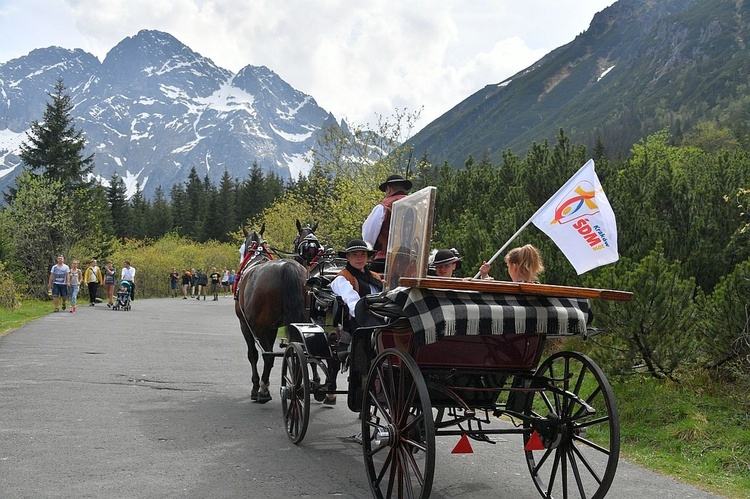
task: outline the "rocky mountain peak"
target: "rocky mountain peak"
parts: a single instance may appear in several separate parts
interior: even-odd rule
[[[58,78],[62,78],[75,105],[72,113],[94,156],[96,177],[106,185],[114,174],[124,179],[132,195],[137,181],[148,198],[158,186],[167,191],[175,183],[185,181],[191,168],[195,168],[201,177],[207,175],[217,184],[225,169],[235,178],[244,179],[256,162],[264,171],[288,179],[309,168],[304,159],[322,126],[336,119],[317,105],[312,97],[295,89],[269,68],[249,65],[235,74],[189,48],[170,34],[152,30],[144,30],[124,39],[110,50],[103,62],[80,49],[70,50],[54,47],[35,50],[25,56],[0,65],[0,94],[5,97],[0,103],[0,190],[4,190],[21,170],[19,147],[32,120],[41,121],[51,90]]]

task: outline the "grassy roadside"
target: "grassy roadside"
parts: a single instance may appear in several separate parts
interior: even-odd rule
[[[715,382],[705,377],[687,377],[679,384],[660,381],[644,376],[635,376],[627,379],[611,379],[620,414],[622,448],[621,457],[633,463],[729,498],[750,497],[750,390],[745,387]],[[24,300],[20,309],[11,312],[0,310],[0,338],[25,324],[51,312],[51,303],[38,300]]]
[[[0,307],[0,337],[1,337],[21,327],[25,324],[52,312],[53,308],[52,302],[26,298],[21,300],[21,306],[17,309],[10,311]]]
[[[750,496],[750,397],[746,388],[727,383],[717,383],[705,377],[686,377],[678,384],[656,380],[648,377],[634,377],[627,380],[617,380],[612,383],[619,409],[622,446],[621,456],[631,462],[723,496],[737,498]]]

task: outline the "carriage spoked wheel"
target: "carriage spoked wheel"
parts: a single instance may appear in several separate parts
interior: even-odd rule
[[[292,343],[286,348],[283,359],[280,392],[285,429],[290,440],[295,444],[302,441],[307,431],[310,413],[310,387],[308,369],[306,356],[302,347],[299,343]]]
[[[435,460],[435,433],[433,415],[426,384],[417,364],[411,357],[396,349],[388,349],[379,354],[372,363],[367,379],[366,392],[363,398],[362,421],[362,443],[365,466],[372,492],[375,497],[424,498],[429,497],[432,488]]]
[[[550,387],[556,387],[560,392],[550,389],[533,393],[525,410],[527,416],[532,417],[524,423],[524,446],[527,463],[536,488],[544,498],[562,497],[571,498],[604,498],[614,478],[619,458],[620,442],[619,415],[611,386],[599,366],[587,356],[576,352],[559,352],[546,359],[536,371],[536,375],[546,377]],[[526,450],[540,447],[545,448],[537,450]]]

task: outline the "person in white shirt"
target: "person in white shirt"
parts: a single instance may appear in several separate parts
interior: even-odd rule
[[[125,260],[121,273],[121,280],[126,281],[130,284],[130,297],[131,301],[134,300],[135,283],[135,279],[136,269],[132,267],[129,260]]]
[[[337,276],[331,283],[331,289],[336,295],[340,296],[349,309],[350,317],[355,318],[355,307],[359,299],[369,294],[374,294],[383,290],[383,283],[380,275],[370,270],[367,266],[368,258],[375,253],[363,240],[355,239],[348,243],[346,250],[338,252],[340,258],[346,258],[347,262],[345,269],[339,272]]]
[[[364,296],[382,291],[384,284],[380,275],[370,270],[367,264],[368,258],[375,253],[362,239],[353,239],[348,244],[346,250],[337,252],[340,258],[346,258],[347,262],[345,269],[339,272],[337,276],[331,283],[331,290],[342,299],[348,308],[348,313],[343,322],[343,329],[337,347],[337,353],[339,360],[344,361],[348,355],[348,351],[351,340],[351,334],[357,327],[355,316],[356,303]],[[336,401],[335,395],[327,395],[324,404],[333,405]]]
[[[407,196],[407,192],[412,188],[412,182],[396,174],[389,176],[378,188],[385,193],[384,199],[374,207],[362,226],[362,239],[377,251],[370,265],[371,269],[376,272],[383,272],[385,268],[385,263],[388,241],[392,206],[394,202]]]
[[[58,301],[61,296],[62,300],[62,309],[66,310],[66,301],[68,292],[70,268],[64,262],[64,257],[61,255],[57,255],[57,264],[52,266],[50,273],[48,289],[48,293],[52,296],[54,304],[54,312],[59,312],[58,305]]]

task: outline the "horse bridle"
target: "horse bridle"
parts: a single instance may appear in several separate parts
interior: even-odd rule
[[[243,255],[243,259],[248,253],[261,251],[268,254],[268,251],[266,247],[267,243],[258,232],[253,232],[246,238],[245,245],[245,250]]]
[[[307,232],[304,236],[300,232],[295,238],[293,242],[296,256],[302,260],[302,262],[309,266],[314,262],[316,258],[320,255],[322,248],[318,239],[312,231],[309,225],[302,230]]]

